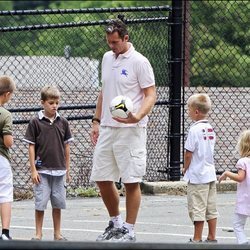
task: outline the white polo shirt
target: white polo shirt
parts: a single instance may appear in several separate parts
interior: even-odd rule
[[[214,163],[214,149],[216,138],[215,132],[212,127],[207,120],[201,120],[196,122],[190,127],[185,145],[185,149],[192,152],[192,159],[190,165],[185,174],[183,179],[188,182],[195,184],[202,184],[211,182],[216,180],[216,173]]]
[[[155,85],[155,80],[153,70],[151,65],[148,59],[134,49],[133,45],[129,43],[130,47],[128,51],[123,54],[120,54],[117,58],[113,51],[109,51],[104,54],[102,62],[102,88],[103,100],[102,105],[101,124],[102,126],[121,127],[134,127],[138,126],[142,127],[146,127],[148,121],[148,117],[146,115],[138,124],[125,124],[117,122],[112,118],[109,108],[109,105],[112,99],[118,95],[122,95],[130,97],[134,105],[134,109],[133,112],[136,113],[139,109],[144,98],[143,89],[151,86]]]

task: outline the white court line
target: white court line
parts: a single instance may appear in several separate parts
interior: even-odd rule
[[[153,222],[139,222],[139,221],[135,223],[137,224],[144,225],[154,225],[165,226],[176,227],[180,227],[193,228],[193,226],[191,223],[190,225],[184,224],[161,223]],[[64,219],[63,221],[65,222],[70,221],[70,222],[83,223],[105,223],[108,221],[104,220],[77,220],[73,219],[73,220]],[[222,231],[233,230],[233,228],[231,227],[219,226],[215,227],[218,229],[222,229]],[[12,218],[19,219],[28,219],[25,217],[14,217]],[[249,227],[245,227],[244,230],[249,231],[250,229]],[[207,224],[205,224],[204,227],[204,229],[206,229],[208,228]],[[15,226],[18,227],[20,226]]]
[[[166,233],[160,232],[162,233],[148,232],[136,232],[136,234],[145,235],[156,235],[171,236],[175,236],[179,237],[182,236],[189,237],[192,235],[190,234],[182,234]],[[99,230],[81,229],[66,228],[62,228],[62,231],[69,231],[86,232],[101,233],[104,231]],[[12,226],[12,228],[21,229],[26,229],[35,230],[35,227],[30,227],[16,226]],[[219,236],[216,238],[227,239],[235,239],[235,237],[225,237]],[[53,228],[45,227],[42,229],[47,230],[53,230]]]
[[[184,224],[173,224],[165,223],[147,222],[136,222],[136,224],[145,225],[156,225],[163,226],[180,227],[186,227],[193,228],[193,226],[191,223],[190,225]],[[99,220],[98,221],[94,220],[71,220],[69,221],[80,223],[104,223],[108,222],[104,220],[103,221]],[[232,230],[232,227],[226,227],[219,226],[215,227],[218,229],[222,229],[224,231],[228,230]],[[245,227],[244,230],[250,230],[250,228]],[[204,225],[204,229],[208,228],[206,224]],[[63,221],[68,221],[67,219]]]
[[[192,235],[190,234],[182,234],[168,233],[160,232],[162,233],[152,232],[139,232],[139,231],[135,233],[138,235],[156,235],[167,236],[184,237],[192,237]],[[94,230],[88,229],[70,228],[63,228],[60,230],[65,231],[86,232],[97,233],[101,233],[104,231],[102,230]],[[23,226],[13,226],[10,228],[16,229],[31,230],[35,230],[35,227]],[[217,236],[218,239],[235,239],[235,237],[234,236],[228,237],[230,236]],[[43,230],[48,230],[53,231],[53,228],[47,227],[43,227]]]

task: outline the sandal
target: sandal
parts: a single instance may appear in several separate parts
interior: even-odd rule
[[[40,241],[41,239],[37,237],[34,237],[30,239],[33,241]]]
[[[65,237],[61,236],[59,237],[61,238],[55,238],[54,236],[54,240],[57,241],[68,241]]]

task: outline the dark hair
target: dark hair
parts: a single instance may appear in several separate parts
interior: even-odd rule
[[[111,34],[115,32],[118,32],[119,36],[123,39],[125,35],[128,35],[128,32],[126,24],[119,19],[113,19],[115,20],[111,20],[106,27],[105,30],[107,34]]]

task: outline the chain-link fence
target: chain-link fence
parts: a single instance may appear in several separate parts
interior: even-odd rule
[[[155,71],[156,80],[158,87],[158,100],[165,102],[169,99],[167,89],[169,76],[167,58],[169,29],[168,24],[169,6],[162,7],[134,8],[98,9],[34,11],[2,11],[0,15],[2,47],[0,51],[0,73],[13,76],[17,84],[17,90],[13,99],[6,107],[13,113],[15,144],[11,151],[14,176],[14,184],[17,189],[30,189],[31,185],[29,170],[28,153],[28,145],[22,142],[29,119],[40,109],[40,88],[46,84],[56,84],[60,88],[62,95],[60,113],[69,120],[75,142],[71,146],[71,173],[72,177],[71,187],[87,187],[92,185],[89,180],[92,163],[93,146],[90,141],[89,134],[91,126],[91,119],[93,115],[98,92],[100,88],[100,67],[102,56],[108,49],[105,37],[104,27],[110,19],[119,18],[125,21],[129,28],[130,40],[138,51],[148,57]],[[152,113],[149,125],[148,144],[148,167],[147,180],[166,180],[165,172],[159,172],[158,169],[165,169],[167,160],[167,126],[168,110],[166,105],[157,105]]]
[[[250,39],[249,35],[250,5],[250,1],[185,1],[184,6],[184,55],[185,59],[183,80],[184,84],[183,91],[183,102],[185,103],[189,96],[193,93],[200,92],[204,92],[210,95],[213,105],[210,114],[210,121],[214,128],[217,135],[217,141],[215,149],[216,170],[218,174],[227,169],[235,171],[235,164],[239,156],[236,151],[235,148],[239,134],[242,130],[250,128],[250,71]],[[185,106],[183,119],[184,131],[186,134],[191,122],[187,115]]]
[[[71,174],[73,178],[70,187],[90,187],[89,179],[92,163],[93,147],[90,142],[89,133],[97,95],[100,88],[100,64],[103,53],[109,49],[105,40],[104,26],[108,20],[119,17],[128,24],[130,35],[130,40],[138,51],[145,55],[150,61],[154,69],[156,79],[158,99],[155,107],[152,112],[148,126],[148,166],[145,181],[158,181],[169,180],[169,145],[171,116],[169,112],[169,88],[171,87],[170,62],[171,27],[172,23],[171,16],[172,6],[159,6],[157,7],[144,7],[97,9],[9,11],[0,11],[0,30],[1,34],[0,53],[0,74],[9,74],[17,81],[17,90],[13,99],[6,107],[13,113],[15,146],[11,149],[15,188],[21,190],[29,190],[31,186],[28,158],[28,147],[22,140],[29,120],[40,108],[40,88],[49,83],[58,85],[62,93],[60,113],[68,119],[75,139],[71,147]],[[249,1],[183,1],[183,79],[183,87],[181,91],[182,98],[180,108],[182,112],[181,130],[179,135],[181,139],[181,152],[179,166],[183,160],[183,147],[186,133],[191,122],[187,116],[185,103],[188,97],[195,92],[204,92],[209,93],[213,102],[213,108],[210,118],[217,134],[217,141],[215,153],[217,173],[227,169],[233,169],[236,158],[234,150],[238,134],[242,129],[250,127],[249,110],[250,87],[249,80]]]

